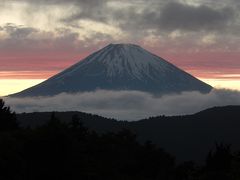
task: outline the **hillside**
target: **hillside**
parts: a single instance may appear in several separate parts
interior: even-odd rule
[[[79,112],[55,112],[56,117],[66,122],[70,122],[73,115],[77,114],[82,122],[89,128],[100,132],[113,131],[115,132],[124,128],[129,129],[135,133],[136,133],[140,141],[150,140],[178,157],[178,160],[198,160],[203,161],[209,150],[215,146],[215,143],[225,143],[232,144],[233,149],[240,149],[240,106],[227,106],[225,107],[216,107],[208,109],[192,115],[180,116],[174,116],[170,117],[164,116],[153,117],[141,120],[135,122],[119,121],[85,113]],[[41,125],[50,119],[52,113],[48,112],[39,113],[30,113],[18,114],[17,117],[23,126],[34,126]]]

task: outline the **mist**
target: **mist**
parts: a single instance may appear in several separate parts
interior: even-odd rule
[[[7,105],[11,107],[12,110],[18,113],[27,112],[64,111],[81,111],[100,115],[105,117],[114,118],[121,120],[137,120],[151,116],[166,115],[170,116],[173,115],[181,115],[192,114],[211,107],[217,106],[236,105],[240,105],[240,91],[236,91],[225,89],[215,89],[207,94],[202,94],[198,92],[184,92],[180,94],[174,94],[157,97],[148,93],[137,91],[115,91],[99,90],[92,92],[88,92],[72,94],[63,93],[55,96],[47,97],[35,97],[19,98],[5,97],[4,99]]]

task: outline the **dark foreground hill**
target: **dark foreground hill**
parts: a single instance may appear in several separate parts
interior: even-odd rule
[[[232,136],[228,134],[223,134],[220,137],[216,136],[221,141],[223,136],[235,143],[235,148],[239,143],[237,130],[238,128],[239,106],[235,106],[210,109],[190,116],[174,117],[158,117],[131,123],[127,122],[119,122],[93,115],[72,112],[68,113],[56,113],[68,123],[59,120],[54,113],[40,113],[26,114],[22,115],[22,125],[26,125],[33,122],[38,119],[42,125],[38,127],[35,122],[35,128],[22,128],[16,118],[16,114],[11,111],[10,108],[5,106],[3,101],[0,98],[0,179],[9,180],[40,180],[44,179],[73,180],[156,180],[160,179],[167,180],[236,180],[240,179],[240,153],[239,149],[232,151],[231,146],[224,144],[217,144],[213,150],[206,154],[205,161],[201,164],[191,161],[176,163],[175,156],[159,146],[165,145],[164,141],[169,143],[180,156],[182,160],[184,156],[180,149],[184,149],[185,153],[191,153],[187,147],[192,143],[191,139],[198,137],[195,132],[191,132],[192,138],[185,136],[184,143],[176,144],[169,138],[173,132],[164,131],[168,123],[181,122],[178,124],[170,125],[172,130],[190,128],[193,121],[200,125],[198,121],[205,118],[207,121],[214,122],[215,118],[217,122],[224,122],[221,126],[224,129],[228,129],[227,132],[236,133]],[[175,132],[175,139],[180,140],[185,131],[182,130],[179,134]],[[91,129],[84,127],[80,121],[91,122],[88,126],[93,125]],[[148,138],[147,135],[160,144],[157,145],[148,141],[141,141]],[[201,152],[202,148],[206,148],[206,143],[201,148],[195,146],[194,152]],[[138,133],[140,137],[128,130],[118,130],[124,127],[128,128]],[[157,130],[161,124],[160,132],[167,136],[157,137],[160,135]],[[95,128],[100,129],[102,133],[91,130]],[[34,119],[27,121],[26,118],[30,116]],[[206,138],[203,136],[201,140],[205,142]],[[208,129],[208,122],[207,126],[199,126]],[[17,117],[21,120],[21,114]],[[105,131],[117,131],[115,132],[103,132]],[[95,124],[97,120],[100,124]],[[173,128],[180,124],[178,128]],[[167,149],[172,149],[168,145]],[[45,122],[42,119],[47,118]],[[213,126],[217,129],[219,126]],[[199,157],[195,156],[193,160]],[[168,118],[167,123],[164,121]],[[147,125],[143,124],[148,121]],[[232,128],[234,124],[236,128]],[[69,116],[72,116],[70,121]],[[230,124],[231,126],[224,126]]]
[[[149,140],[163,148],[168,152],[176,156],[180,161],[185,160],[194,160],[203,161],[210,149],[214,148],[215,144],[218,143],[232,144],[232,149],[240,149],[240,106],[228,106],[224,107],[216,107],[202,111],[192,115],[166,117],[168,116],[160,116],[133,122],[119,121],[81,112],[56,112],[55,116],[63,121],[70,122],[73,115],[77,115],[86,127],[87,127],[98,132],[107,132],[111,131],[116,132],[124,128],[129,129],[135,133],[141,142]],[[50,119],[52,113],[48,112],[39,112],[37,113],[28,113],[18,114],[17,118],[24,127],[29,126],[34,127],[42,125]]]

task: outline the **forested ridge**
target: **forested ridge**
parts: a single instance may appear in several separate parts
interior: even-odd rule
[[[73,115],[77,115],[82,123],[88,128],[98,133],[117,132],[123,129],[127,129],[136,134],[138,141],[142,143],[146,141],[150,140],[159,147],[161,147],[176,157],[176,161],[180,162],[192,160],[202,163],[205,159],[205,157],[209,150],[214,148],[216,143],[232,144],[232,149],[236,150],[240,149],[240,106],[227,106],[223,107],[216,107],[205,110],[192,115],[176,116],[165,116],[163,115],[159,116],[132,122],[115,120],[83,112],[55,112],[56,117],[63,122],[67,123],[71,122]],[[46,124],[51,118],[52,112],[36,112],[34,113],[27,113],[17,114],[17,118],[22,127],[37,127]]]
[[[204,164],[195,163],[194,161],[176,162],[176,157],[158,145],[150,141],[145,140],[138,137],[139,130],[137,131],[136,126],[129,129],[129,122],[121,122],[121,127],[117,121],[105,119],[108,124],[103,131],[99,131],[100,127],[96,125],[99,129],[90,128],[84,123],[89,119],[93,122],[101,116],[87,115],[79,116],[79,113],[72,113],[70,120],[63,120],[53,112],[45,123],[32,127],[26,123],[24,127],[17,118],[16,114],[0,100],[0,179],[9,180],[25,180],[45,179],[49,178],[54,179],[88,179],[94,180],[109,179],[124,180],[130,179],[147,180],[155,179],[174,180],[206,180],[218,179],[235,180],[240,179],[240,152],[236,150],[232,151],[230,144],[218,142],[214,145],[216,147],[206,152]],[[145,122],[145,120],[132,123],[132,125],[140,124]],[[111,122],[115,127],[111,129]],[[149,121],[154,121],[154,118],[150,118]]]

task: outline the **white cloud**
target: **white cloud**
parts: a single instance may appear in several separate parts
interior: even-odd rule
[[[5,98],[6,103],[16,112],[55,111],[79,111],[88,112],[101,115],[107,117],[111,117],[123,120],[135,120],[151,116],[163,115],[178,115],[189,114],[197,112],[213,106],[240,105],[240,92],[230,90],[221,89],[212,91],[208,94],[202,94],[198,92],[185,92],[181,94],[167,95],[161,97],[157,97],[147,93],[138,91],[111,91],[99,90],[95,92],[90,92],[74,94],[65,94],[65,93],[51,97],[20,98]]]

